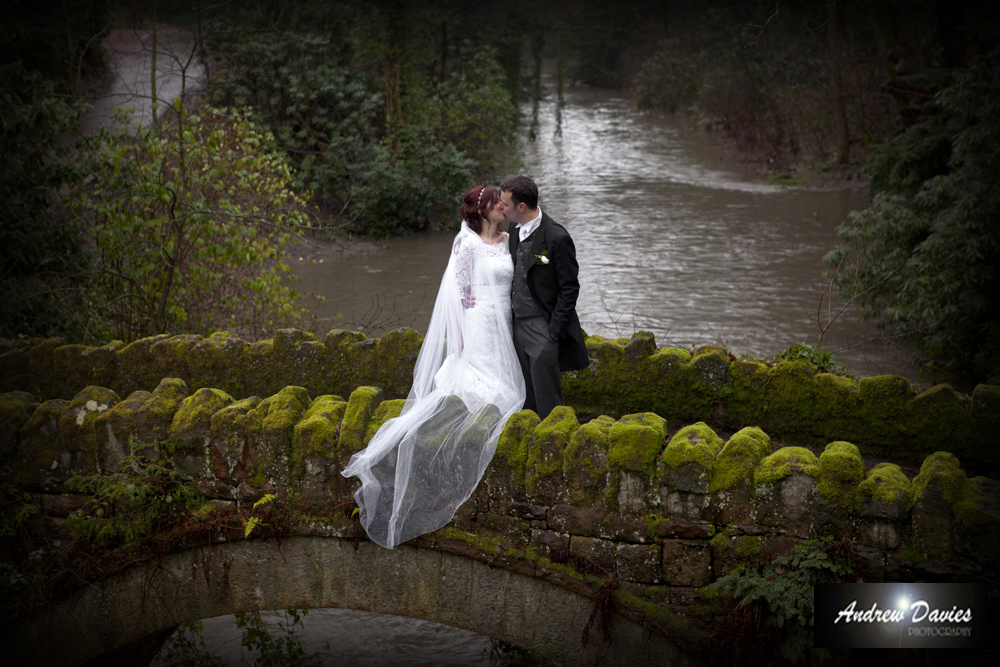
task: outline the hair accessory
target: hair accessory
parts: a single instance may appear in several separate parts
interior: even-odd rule
[[[477,203],[477,209],[478,209],[481,203],[482,196],[484,191],[485,191],[485,186],[483,186],[480,192],[479,197]]]

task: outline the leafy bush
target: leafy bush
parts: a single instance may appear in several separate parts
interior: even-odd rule
[[[826,650],[813,648],[813,613],[814,587],[817,583],[840,582],[850,578],[852,571],[853,543],[827,539],[797,544],[791,552],[771,558],[763,557],[756,563],[740,564],[708,587],[728,592],[734,597],[737,606],[719,639],[726,658],[723,662],[734,664],[766,662],[765,657],[774,650],[773,640],[780,641],[780,652],[787,661],[796,662],[808,652],[820,659],[828,656]]]
[[[292,174],[282,154],[274,148],[271,136],[258,130],[242,110],[205,109],[202,116],[180,116],[182,120],[159,135],[147,128],[100,133],[88,138],[86,146],[92,152],[95,181],[79,202],[79,211],[90,219],[94,232],[94,277],[88,297],[98,337],[130,339],[161,332],[207,333],[220,328],[236,331],[253,339],[283,323],[296,323],[305,311],[297,304],[298,296],[284,281],[290,270],[285,261],[284,247],[294,231],[308,226],[305,201],[291,189]]]
[[[996,259],[1000,254],[1000,191],[995,185],[1000,179],[1000,155],[989,147],[1000,145],[1000,50],[995,50],[970,67],[957,73],[952,83],[938,93],[924,109],[922,119],[871,153],[864,166],[876,190],[871,208],[855,213],[838,231],[843,243],[827,255],[826,262],[836,270],[836,283],[844,294],[860,295],[865,317],[883,323],[894,335],[910,337],[937,369],[970,373],[990,383],[1000,382],[1000,277]]]

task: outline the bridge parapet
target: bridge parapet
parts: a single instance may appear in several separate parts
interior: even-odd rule
[[[806,360],[771,365],[738,359],[722,347],[711,345],[692,350],[657,346],[651,334],[639,332],[630,338],[611,340],[592,335],[587,341],[592,366],[563,376],[563,395],[581,419],[653,412],[675,425],[704,422],[719,431],[736,431],[747,425],[758,425],[773,437],[816,448],[840,439],[856,444],[864,455],[917,460],[938,450],[951,451],[969,468],[994,472],[1000,469],[1000,386],[978,385],[970,396],[959,395],[945,383],[917,393],[907,379],[891,375],[854,379],[821,372]],[[419,332],[403,328],[372,340],[357,332],[334,330],[322,337],[295,329],[284,329],[272,339],[249,343],[223,331],[204,338],[190,334],[146,338],[126,345],[118,341],[99,347],[68,345],[57,339],[0,342],[0,391],[26,391],[39,398],[71,400],[86,386],[104,386],[125,397],[138,390],[152,392],[163,377],[183,379],[191,391],[212,387],[238,399],[276,394],[286,386],[301,386],[311,395],[348,395],[358,386],[381,386],[385,399],[405,398],[412,381],[412,369],[422,341]]]
[[[726,438],[701,421],[676,430],[654,412],[594,418],[581,424],[573,407],[562,406],[542,421],[531,411],[518,412],[508,422],[484,481],[448,527],[410,543],[486,562],[593,597],[608,576],[619,580],[619,612],[679,645],[697,651],[712,634],[716,608],[698,592],[739,563],[826,535],[856,543],[859,575],[870,581],[985,580],[995,592],[1000,570],[1000,483],[981,477],[969,479],[955,455],[941,451],[927,456],[915,478],[893,463],[868,464],[854,444],[837,440],[816,451],[802,447],[777,447],[759,427],[744,428]],[[90,497],[66,492],[70,477],[113,473],[130,453],[171,460],[203,497],[225,505],[247,505],[269,493],[293,513],[293,534],[351,538],[356,528],[341,510],[350,505],[355,483],[339,475],[352,454],[365,446],[381,424],[400,413],[403,402],[374,387],[357,387],[346,400],[337,394],[312,397],[305,387],[288,386],[268,397],[237,400],[222,390],[202,387],[192,393],[183,379],[165,378],[152,391],[136,390],[124,399],[110,389],[91,385],[69,400],[38,401],[24,391],[0,394],[0,456],[6,481],[32,493],[40,528],[55,539],[70,540],[65,519]],[[589,574],[576,568],[567,553],[594,565]],[[235,539],[222,531],[216,539]]]

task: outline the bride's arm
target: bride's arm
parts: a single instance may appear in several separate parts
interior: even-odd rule
[[[474,270],[474,254],[475,250],[473,239],[470,238],[463,242],[459,248],[456,260],[456,279],[458,283],[459,291],[462,297],[462,305],[466,310],[475,306],[475,298],[472,292],[472,278]]]

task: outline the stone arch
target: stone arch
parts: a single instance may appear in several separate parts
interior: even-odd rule
[[[158,565],[138,566],[81,591],[18,628],[3,640],[0,653],[17,665],[82,665],[185,622],[242,611],[269,609],[334,607],[372,611],[423,619],[475,631],[537,652],[566,665],[696,665],[697,660],[663,637],[622,616],[615,615],[613,645],[604,644],[596,630],[585,647],[580,636],[593,608],[593,601],[542,578],[521,574],[451,553],[404,545],[390,551],[364,541],[356,553],[348,539],[310,536],[274,541],[220,543],[166,556]]]

